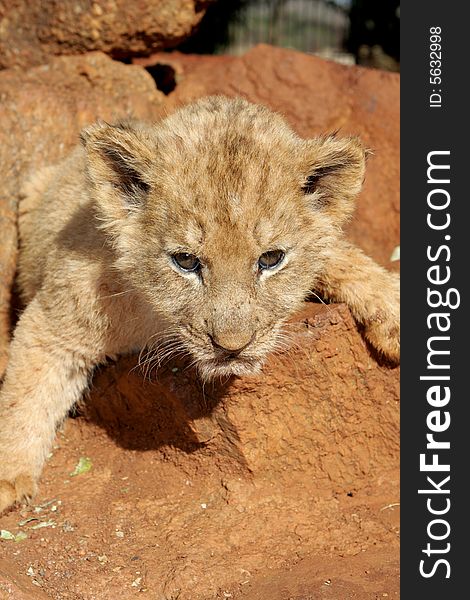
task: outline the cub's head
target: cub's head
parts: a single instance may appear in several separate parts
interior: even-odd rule
[[[365,168],[364,149],[356,138],[337,139],[333,136],[305,140],[298,137],[278,114],[240,99],[210,97],[185,107],[153,126],[138,124],[96,124],[83,132],[89,186],[96,203],[99,217],[117,252],[117,265],[169,323],[170,344],[190,354],[204,377],[249,373],[258,370],[267,354],[281,342],[283,322],[297,309],[321,275],[326,258],[334,252],[341,226],[353,210],[353,198],[361,187]]]

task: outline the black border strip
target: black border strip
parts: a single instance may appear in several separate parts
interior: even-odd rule
[[[401,596],[403,600],[455,598],[467,597],[469,576],[467,537],[470,518],[467,508],[470,491],[467,460],[470,456],[469,394],[466,384],[466,373],[470,371],[467,338],[470,334],[465,311],[469,290],[470,236],[465,209],[470,203],[470,191],[466,181],[470,175],[468,109],[470,105],[468,87],[468,52],[470,4],[466,2],[428,0],[424,2],[408,2],[401,6],[401,235],[402,321],[401,462],[402,466],[401,493],[402,536],[401,545]],[[441,65],[431,63],[431,27],[440,27]],[[420,454],[425,454],[424,464],[436,461],[441,465],[449,465],[449,470],[426,471],[420,468]],[[438,291],[454,305],[460,297],[459,307],[429,306],[440,302],[438,293],[428,297],[428,288]],[[449,170],[433,169],[427,177],[428,160],[450,166]],[[428,448],[426,435],[431,434],[444,445],[436,449]],[[441,69],[440,78],[430,82],[432,67]],[[430,213],[431,224],[441,226],[451,220],[444,229],[433,229],[427,220]],[[450,379],[419,379],[423,377],[446,377]],[[450,354],[431,354],[436,350],[442,350]],[[433,313],[443,313],[442,317],[428,317]],[[443,209],[429,207],[440,203]],[[450,153],[429,155],[436,151]]]

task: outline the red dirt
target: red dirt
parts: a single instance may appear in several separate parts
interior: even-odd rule
[[[195,375],[180,363],[172,363],[159,372],[157,381],[144,381],[132,356],[101,370],[95,378],[95,385],[78,418],[68,420],[57,441],[42,478],[40,493],[33,506],[10,512],[1,519],[1,528],[16,534],[23,530],[29,537],[21,541],[3,540],[0,545],[1,565],[6,574],[21,574],[22,585],[45,592],[51,599],[126,599],[142,593],[156,599],[205,600],[219,598],[278,600],[317,598],[398,598],[398,371],[377,364],[360,337],[347,309],[342,305],[326,307],[310,304],[292,323],[293,346],[290,351],[271,358],[262,376],[202,388]],[[71,477],[80,456],[91,458],[91,471]]]

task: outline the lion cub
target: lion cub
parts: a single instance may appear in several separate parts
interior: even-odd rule
[[[385,271],[344,239],[341,227],[351,213],[364,177],[365,151],[357,138],[322,137],[308,140],[300,139],[278,114],[240,99],[210,97],[185,107],[155,125],[97,123],[82,131],[81,146],[59,165],[41,170],[26,187],[19,218],[21,244],[18,281],[26,307],[16,327],[0,400],[0,511],[20,500],[32,497],[58,424],[84,392],[94,366],[115,355],[152,347],[157,361],[179,351],[190,356],[203,378],[250,374],[260,369],[267,354],[276,349],[284,323],[313,289],[332,300],[347,303],[370,343],[391,360],[399,360],[399,288],[397,276]]]

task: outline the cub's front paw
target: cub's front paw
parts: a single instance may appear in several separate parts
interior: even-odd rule
[[[366,324],[364,331],[365,337],[376,350],[389,361],[395,364],[399,364],[400,360],[400,322],[398,316],[394,317],[390,316],[378,315],[376,319]]]
[[[14,504],[20,502],[28,502],[33,498],[36,493],[37,487],[36,480],[30,475],[24,474],[20,474],[12,480],[8,480],[0,478],[0,513]]]

